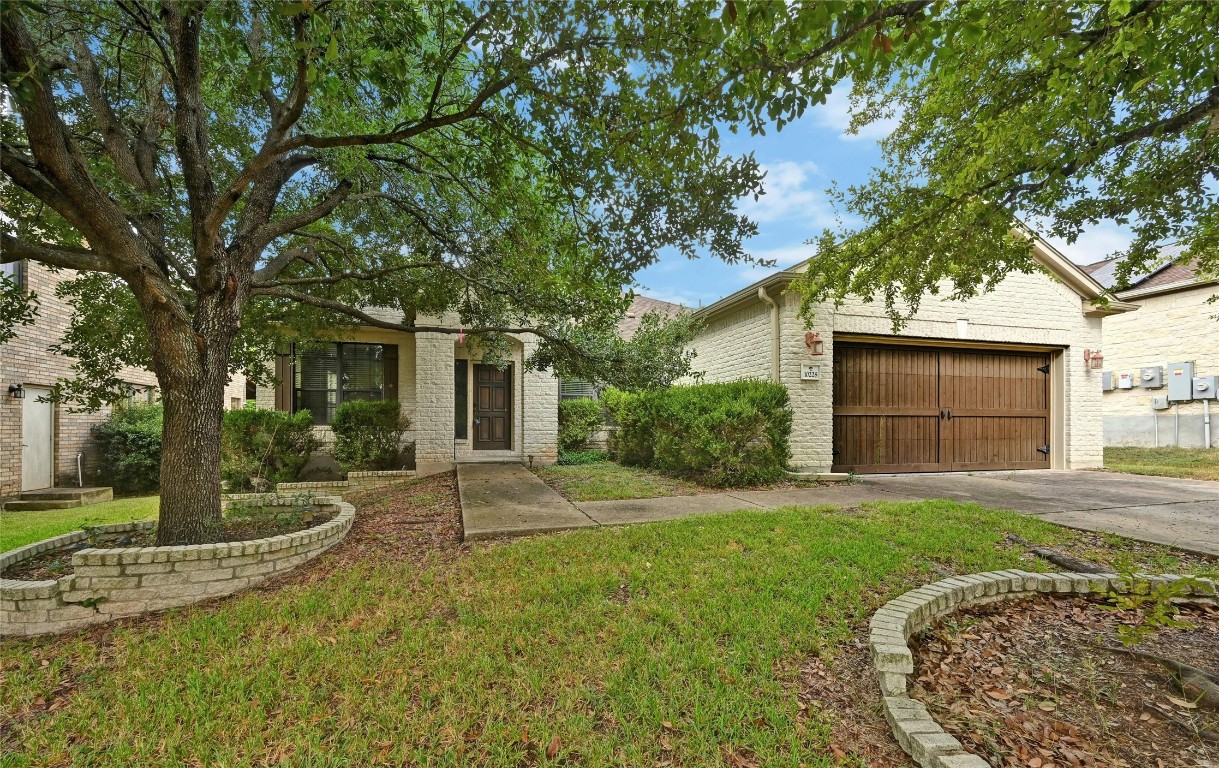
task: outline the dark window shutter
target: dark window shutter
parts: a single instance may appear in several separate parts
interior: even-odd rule
[[[398,364],[398,345],[384,345],[382,358],[383,366],[384,400],[399,401],[398,386],[399,371]]]
[[[294,384],[294,378],[293,355],[289,352],[280,352],[276,354],[275,374],[277,381],[275,391],[275,410],[287,412],[292,412],[292,391]]]

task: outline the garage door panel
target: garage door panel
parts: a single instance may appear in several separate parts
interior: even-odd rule
[[[945,442],[951,443],[950,456],[951,469],[1005,468],[1047,468],[1049,458],[1037,449],[1045,447],[1048,422],[1046,418],[997,416],[962,418],[954,414],[953,419],[945,424]]]
[[[839,345],[835,346],[834,371],[834,470],[868,472],[894,472],[943,470],[1049,468],[1049,453],[1037,450],[1047,445],[1049,430],[1048,354],[917,347]]]
[[[938,416],[834,416],[836,451],[835,463],[854,467],[856,472],[896,472],[895,467],[908,467],[904,471],[917,471],[909,467],[938,465],[939,439]]]

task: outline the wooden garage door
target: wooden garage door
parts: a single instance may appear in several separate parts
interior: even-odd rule
[[[862,473],[994,469],[1049,468],[1049,358],[1047,353],[1034,353],[837,344],[834,356],[834,470]]]

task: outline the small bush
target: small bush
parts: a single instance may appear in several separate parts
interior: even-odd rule
[[[598,401],[582,398],[562,401],[559,404],[558,419],[559,432],[558,439],[560,451],[575,451],[595,435],[604,425],[601,406]]]
[[[121,493],[146,493],[158,490],[162,447],[163,410],[161,404],[116,407],[105,421],[92,427],[92,434],[101,454],[102,464],[100,472],[102,481]]]
[[[608,457],[604,452],[595,450],[573,451],[559,450],[558,465],[584,465],[602,463],[607,461]]]
[[[730,487],[782,481],[790,454],[789,443],[792,421],[787,389],[778,383],[748,380],[735,382],[674,387],[631,393],[610,391],[603,401],[619,427],[611,439],[611,450],[621,463],[654,468],[667,473],[690,478],[707,485]]]
[[[221,474],[231,492],[244,492],[255,488],[257,478],[271,484],[294,481],[320,443],[314,435],[310,415],[306,410],[291,414],[282,411],[248,408],[225,412],[222,433],[222,453]]]
[[[335,435],[334,458],[346,472],[361,471],[390,470],[399,468],[402,462],[400,456],[403,450],[403,438],[410,426],[410,420],[400,412],[399,402],[384,400],[357,400],[343,403],[337,409],[331,423]]]

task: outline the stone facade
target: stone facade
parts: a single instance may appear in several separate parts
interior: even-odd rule
[[[72,358],[50,352],[51,345],[60,342],[70,323],[73,308],[67,301],[56,296],[56,287],[76,276],[73,270],[52,270],[34,261],[22,264],[25,287],[39,297],[38,313],[34,324],[20,328],[16,337],[0,346],[0,500],[15,496],[22,490],[22,401],[8,396],[9,384],[20,384],[31,387],[51,387],[59,380],[73,378]],[[90,428],[109,417],[110,407],[87,413],[73,413],[70,404],[54,404],[54,484],[61,486],[77,486],[77,454],[82,452],[82,470],[84,485],[96,485],[105,481],[97,475],[100,460],[92,443]],[[120,372],[120,378],[140,390],[155,390],[158,381],[153,373],[143,369],[127,368]],[[244,405],[246,379],[237,376],[224,391],[226,407]]]
[[[1156,411],[1151,408],[1152,397],[1167,395],[1166,389],[1145,389],[1138,386],[1140,370],[1145,367],[1164,366],[1171,362],[1194,361],[1196,375],[1219,375],[1219,305],[1207,303],[1219,290],[1219,285],[1194,285],[1183,289],[1130,300],[1140,306],[1136,312],[1105,318],[1103,322],[1103,349],[1105,369],[1112,372],[1115,379],[1119,373],[1134,374],[1134,389],[1107,391],[1103,395],[1105,445],[1172,445],[1179,428],[1179,445],[1186,447],[1203,447],[1203,405],[1201,401],[1183,402],[1169,410]],[[1219,401],[1212,401],[1212,447],[1219,446]]]
[[[420,332],[415,334],[366,328],[361,328],[336,336],[331,340],[397,345],[399,360],[399,399],[402,411],[413,422],[407,439],[415,441],[415,464],[430,470],[459,461],[496,460],[532,462],[543,465],[557,461],[559,381],[550,371],[525,371],[525,364],[538,345],[538,339],[531,334],[510,335],[512,374],[513,424],[512,449],[504,451],[474,450],[469,436],[473,434],[474,375],[471,366],[467,383],[466,439],[457,439],[455,427],[456,409],[454,364],[457,359],[468,359],[472,365],[481,360],[481,353],[472,342],[453,333]],[[418,317],[418,325],[459,327],[459,318],[447,315],[443,317]],[[271,387],[259,387],[256,402],[263,408],[275,408],[275,393]],[[333,439],[329,427],[317,427],[316,431],[325,445]]]
[[[250,541],[186,546],[98,549],[84,549],[72,554],[73,572],[56,580],[34,581],[0,579],[0,636],[33,635],[61,632],[122,617],[194,603],[204,599],[231,594],[299,566],[340,542],[351,528],[356,510],[338,497],[318,497],[313,500],[319,508],[337,513],[330,521],[302,531]],[[0,557],[0,570],[40,553],[86,540],[89,534],[78,531],[13,550]],[[103,533],[116,533],[154,526],[152,522],[105,525],[95,529]]]
[[[768,295],[777,299],[779,318],[779,380],[789,388],[793,412],[792,467],[807,471],[829,471],[832,463],[833,433],[833,351],[835,336],[936,339],[951,343],[1010,343],[1051,348],[1051,387],[1054,397],[1051,438],[1053,467],[1077,469],[1102,465],[1100,372],[1084,369],[1083,349],[1101,347],[1101,318],[1087,316],[1080,294],[1047,273],[1012,274],[989,293],[962,302],[927,296],[915,317],[896,333],[881,303],[850,299],[840,306],[819,306],[810,329],[798,315],[800,297],[793,291],[784,291],[786,281],[767,283]],[[772,378],[773,308],[749,288],[725,307],[701,310],[707,324],[692,346],[697,355],[693,364],[706,381],[726,381],[744,378]],[[808,329],[819,333],[824,343],[823,355],[810,356],[803,340]],[[822,371],[818,381],[801,380],[801,365],[819,363]]]

